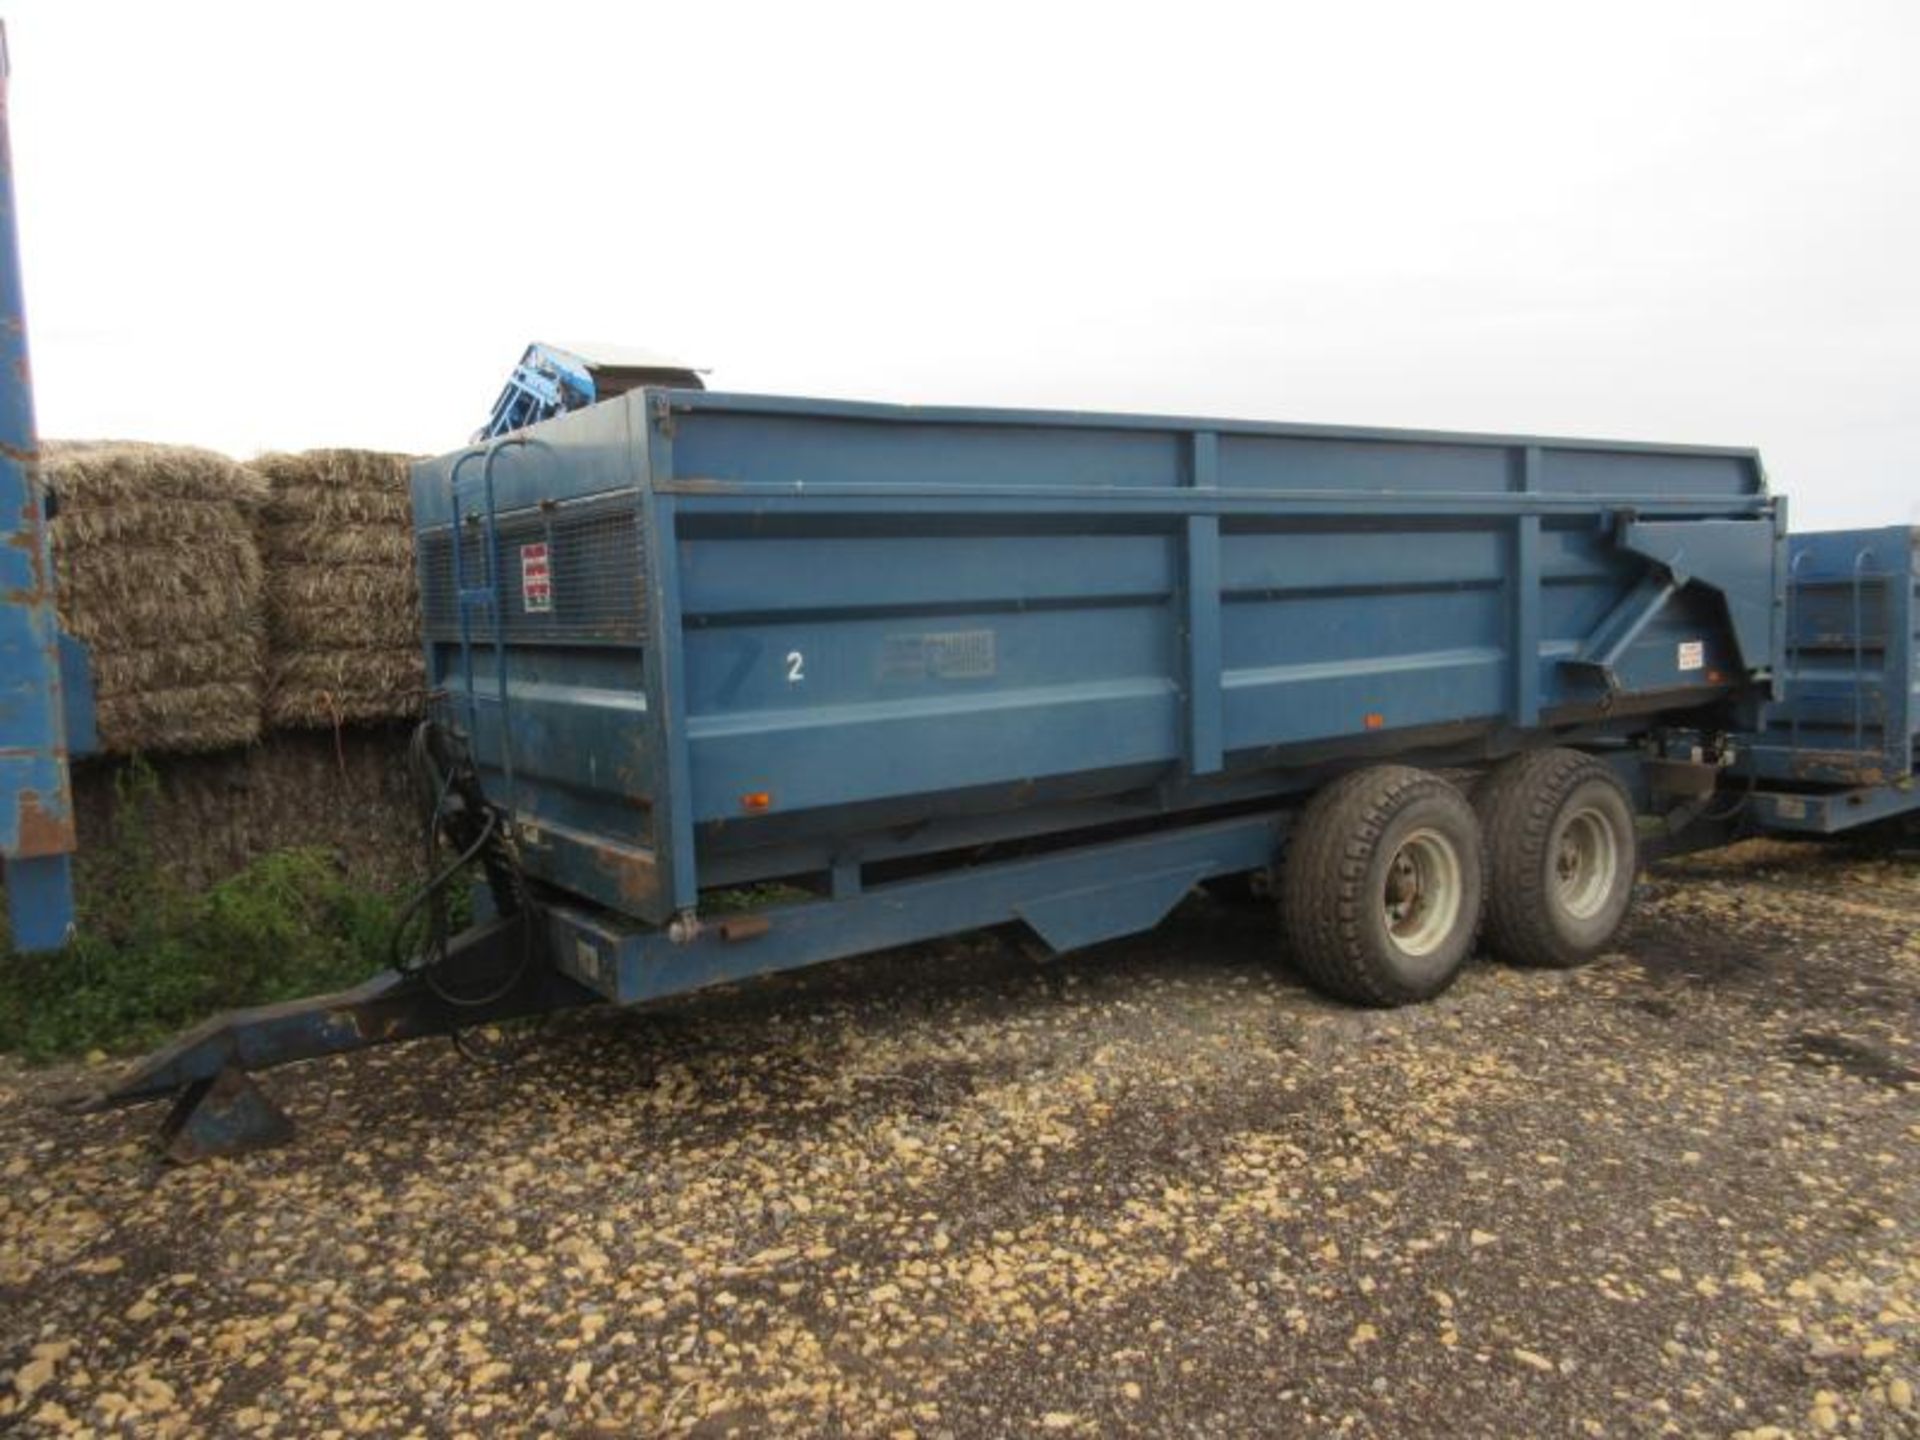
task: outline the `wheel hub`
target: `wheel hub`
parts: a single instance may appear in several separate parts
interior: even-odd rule
[[[1615,887],[1620,863],[1618,840],[1605,815],[1588,807],[1569,816],[1560,831],[1553,849],[1553,878],[1557,899],[1568,913],[1579,919],[1590,919],[1605,907]]]
[[[1411,955],[1427,955],[1443,944],[1455,926],[1461,907],[1461,865],[1453,845],[1436,830],[1419,830],[1406,837],[1387,866],[1381,910],[1389,933],[1397,947]]]

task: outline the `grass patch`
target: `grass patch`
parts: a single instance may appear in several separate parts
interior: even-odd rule
[[[268,855],[208,889],[193,893],[174,879],[152,845],[145,818],[155,776],[142,766],[129,767],[112,842],[83,872],[77,938],[64,952],[0,958],[0,1047],[40,1061],[97,1049],[113,1052],[147,1048],[179,1029],[227,1008],[295,998],[351,985],[384,967],[396,898],[352,882],[333,855],[321,850],[291,849]]]
[[[739,914],[819,898],[810,892],[778,881],[703,891],[700,895],[700,909],[703,914]]]
[[[65,952],[8,956],[0,970],[0,1049],[20,1051],[34,1061],[100,1049],[111,1052],[149,1047],[186,1025],[228,1008],[288,999],[351,985],[383,967],[394,906],[388,897],[351,884],[325,852],[294,850],[270,855],[199,895],[155,896],[157,902],[131,930],[116,934],[82,928]]]

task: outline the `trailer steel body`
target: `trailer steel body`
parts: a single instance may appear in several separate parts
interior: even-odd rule
[[[1232,821],[1185,833],[1223,809],[1278,804],[1362,757],[1481,763],[1560,734],[1626,739],[1675,714],[1755,715],[1770,690],[1785,585],[1783,516],[1751,451],[1109,416],[899,408],[648,390],[416,469],[415,496],[430,677],[512,825],[527,874],[568,898],[548,911],[555,964],[621,1002],[975,925],[1022,919],[1058,950],[1154,924],[1198,878],[1270,862],[1275,835]],[[778,880],[812,885],[826,898],[770,917],[752,936],[700,920],[701,891]],[[1056,853],[938,877],[940,863],[1039,838]],[[1126,836],[1076,872],[1057,851]]]

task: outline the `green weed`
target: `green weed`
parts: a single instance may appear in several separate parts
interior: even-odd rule
[[[186,1025],[226,1008],[282,1000],[350,985],[384,967],[394,900],[351,882],[323,851],[291,850],[269,855],[203,892],[187,894],[157,863],[119,863],[114,868],[116,883],[82,912],[76,940],[63,952],[0,958],[0,1050],[17,1050],[36,1061],[96,1049],[112,1051],[145,1047]]]
[[[4,897],[0,895],[0,1048],[40,1061],[97,1050],[116,1052],[143,1049],[218,1011],[323,993],[356,984],[390,964],[389,940],[411,876],[390,892],[351,878],[339,858],[325,849],[292,848],[268,854],[209,888],[192,886],[181,876],[155,823],[163,812],[160,774],[136,756],[115,769],[110,833],[90,839],[76,856],[77,936],[63,952],[35,955],[12,954],[4,939]],[[449,884],[445,895],[448,928],[455,933],[470,923],[473,868]]]

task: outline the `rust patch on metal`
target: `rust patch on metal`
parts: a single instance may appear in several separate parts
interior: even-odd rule
[[[733,942],[746,940],[762,936],[771,930],[771,922],[766,916],[746,915],[736,915],[723,918],[715,922],[712,928],[723,941]]]
[[[19,791],[17,804],[15,856],[22,859],[39,858],[69,853],[75,849],[75,832],[70,810],[52,810],[44,805],[38,792],[30,789]]]
[[[596,867],[613,882],[614,890],[623,904],[641,908],[647,907],[658,898],[660,892],[658,867],[650,858],[627,851],[595,846],[591,851]]]
[[[1802,780],[1827,781],[1838,779],[1861,785],[1878,785],[1890,783],[1892,779],[1885,767],[1883,753],[1842,750],[1798,751],[1792,754],[1789,769],[1793,778]]]
[[[40,506],[36,498],[30,496],[21,509],[20,527],[7,538],[7,543],[25,553],[30,559],[31,583],[23,589],[10,592],[8,598],[15,603],[30,605],[51,603],[52,597],[47,568],[47,553],[43,541],[44,522]]]

